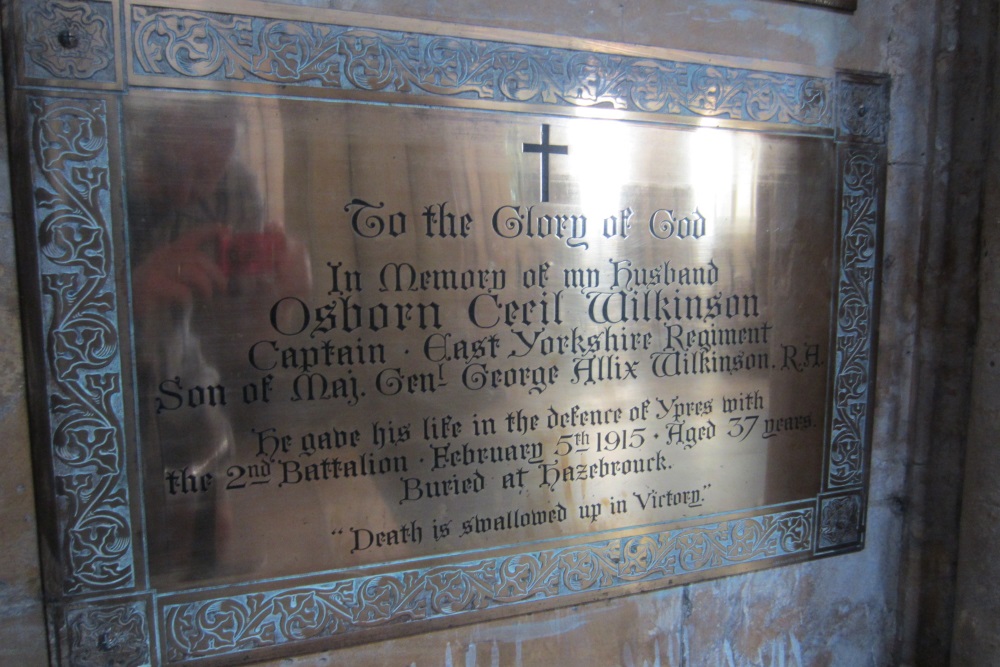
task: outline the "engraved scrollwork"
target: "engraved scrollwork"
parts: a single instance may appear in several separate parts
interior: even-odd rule
[[[337,89],[429,95],[564,106],[606,106],[623,110],[827,127],[832,125],[832,82],[827,79],[633,57],[457,38],[137,6],[132,8],[137,73],[162,76],[205,77],[299,85],[319,85]]]
[[[123,460],[124,443],[119,349],[110,230],[110,188],[105,103],[99,99],[79,100],[35,97],[30,100],[32,124],[32,174],[39,254],[52,452],[57,496],[66,593],[72,594],[115,588],[133,583],[130,514]]]
[[[457,94],[470,93],[486,98],[492,87],[490,67],[484,67],[484,61],[480,49],[468,49],[463,41],[448,37],[437,37],[427,42],[418,58],[421,65],[418,74],[419,80],[426,82],[428,90],[441,92],[455,90]]]
[[[68,512],[75,520],[70,523],[64,538],[66,542],[64,549],[77,569],[72,575],[73,590],[100,590],[130,583],[132,575],[130,554],[131,550],[131,537],[127,521],[118,510],[125,501],[125,494],[113,488],[113,477],[79,474],[58,478],[57,494],[66,501]],[[95,504],[92,499],[98,499],[101,503]]]
[[[885,142],[889,109],[887,87],[882,81],[861,81],[845,78],[839,81],[838,96],[839,126],[840,138],[881,143]]]
[[[829,463],[828,488],[841,488],[862,483],[864,474],[864,444],[870,409],[868,397],[872,358],[870,326],[873,318],[877,243],[878,198],[875,174],[877,159],[875,151],[852,147],[844,164],[843,181],[843,221],[838,303],[837,310],[836,373],[831,444]]]
[[[554,592],[558,590],[557,573],[550,560],[547,568],[542,556],[537,554],[521,554],[504,560],[497,566],[498,582],[494,587],[495,591],[490,597],[509,603],[522,600],[544,591]]]
[[[494,591],[493,583],[497,578],[497,564],[493,561],[485,561],[476,566],[458,569],[435,570],[429,577],[428,585],[431,592],[430,608],[446,615],[483,608],[489,604],[489,600]],[[502,590],[500,596],[505,594]]]
[[[66,626],[69,638],[70,664],[82,667],[112,665],[127,667],[149,664],[149,628],[143,603],[138,602],[119,605],[104,606],[98,603],[91,603],[86,608],[69,611],[66,616]]]
[[[731,541],[726,550],[727,557],[732,560],[739,560],[751,557],[763,541],[764,526],[754,522],[743,522],[736,525],[731,532]]]
[[[279,629],[282,635],[287,637],[292,641],[302,640],[320,636],[325,636],[336,632],[343,619],[340,610],[334,608],[321,597],[312,591],[295,599],[281,599],[276,602],[276,612],[280,622]]]
[[[423,594],[423,584],[419,580],[418,574],[414,572],[405,572],[398,575],[388,575],[369,579],[358,589],[357,598],[358,607],[354,619],[358,625],[380,625],[390,620],[395,621],[409,620],[426,617],[426,600]]]
[[[820,79],[787,76],[774,78],[756,74],[748,77],[747,89],[748,95],[747,105],[750,119],[761,121],[795,122],[805,125],[819,125],[828,115],[831,107],[830,90]]]
[[[249,603],[245,605],[233,600],[218,600],[205,607],[198,616],[198,626],[209,636],[216,637],[222,640],[235,635],[241,628],[246,627],[256,614],[260,606],[260,596],[250,596]],[[265,635],[265,639],[269,639],[271,635]]]
[[[854,193],[871,195],[874,189],[876,165],[873,157],[870,151],[859,151],[850,155],[843,174],[845,187]],[[860,204],[866,202],[865,197]],[[865,209],[869,208],[866,204]]]
[[[318,27],[312,30],[294,22],[280,21],[267,24],[259,33],[257,55],[251,69],[262,73],[265,78],[277,81],[296,81],[305,77],[306,73],[328,85],[338,84],[341,74],[339,61],[331,57],[339,47],[338,41],[325,29]]]
[[[672,92],[676,87],[676,83],[672,79],[673,73],[656,61],[648,60],[642,60],[634,63],[630,72],[629,96],[632,103],[638,110],[653,113],[659,112],[666,107]]]
[[[704,526],[440,567],[375,576],[368,578],[226,598],[172,603],[168,600],[164,607],[166,654],[170,662],[224,655],[287,643],[298,639],[349,634],[364,628],[427,618],[442,617],[584,591],[602,590],[637,582],[650,581],[707,568],[720,567],[787,554],[808,553],[812,546],[813,509],[801,509]]]
[[[117,455],[114,429],[110,427],[106,420],[79,415],[75,419],[65,420],[59,424],[53,438],[55,445],[54,453],[59,460],[71,466],[92,465],[100,471],[106,473],[114,471],[118,461]],[[63,414],[62,405],[55,405],[56,414]],[[72,413],[74,406],[70,403],[67,410]]]
[[[250,40],[251,21],[238,17],[209,17],[200,13],[179,11],[169,12],[157,12],[143,17],[142,8],[136,8],[137,16],[145,18],[136,29],[136,42],[144,45],[144,49],[136,51],[136,57],[146,70],[161,74],[170,69],[185,76],[198,77],[209,76],[224,67],[227,76],[231,78],[241,78],[241,74],[252,66],[244,51]]]
[[[705,115],[714,116],[724,114],[735,105],[737,97],[744,91],[740,85],[740,71],[714,66],[700,66],[693,69],[693,75],[691,79],[691,95],[687,104],[691,107],[701,109]]]
[[[646,535],[625,540],[621,549],[621,559],[619,570],[626,579],[634,577],[641,577],[654,570],[654,563],[658,560],[657,555],[661,551],[659,541],[653,536]]]
[[[628,74],[623,59],[590,53],[572,53],[567,57],[565,67],[554,71],[562,76],[552,77],[554,86],[562,87],[559,96],[572,104],[583,106],[590,106],[604,103],[620,109],[628,108],[624,90],[628,85]]]
[[[349,582],[305,590],[285,591],[278,595],[254,594],[232,599],[224,598],[196,605],[174,606],[166,610],[166,622],[170,629],[172,640],[167,647],[166,655],[169,662],[182,662],[194,656],[223,654],[312,637],[339,634],[355,618],[350,610],[356,608],[356,596],[352,586]]]
[[[789,513],[779,517],[776,521],[777,527],[777,543],[778,553],[795,553],[811,545],[812,525],[812,516],[804,513]]]
[[[820,528],[818,542],[819,549],[858,544],[861,534],[862,500],[860,495],[855,494],[839,497],[822,499],[820,514]]]
[[[543,91],[547,89],[545,81],[545,74],[540,64],[532,57],[528,49],[514,47],[493,55],[492,61],[498,68],[498,86],[496,91],[498,95],[489,95],[490,98],[503,99],[519,102],[526,102],[538,99],[546,100],[551,99],[552,95],[544,96]]]
[[[588,590],[596,586],[603,587],[611,585],[617,569],[604,554],[602,549],[587,549],[585,550],[572,550],[566,553],[561,559],[562,571],[562,583],[566,590],[576,592]],[[620,550],[620,545],[616,544],[616,551]]]
[[[90,3],[66,1],[51,1],[43,3],[31,3],[25,13],[26,34],[25,39],[25,49],[31,62],[55,77],[71,79],[88,79],[107,68],[113,61],[113,49],[111,37],[111,22]]]
[[[409,90],[409,83],[416,78],[407,68],[407,61],[404,57],[411,45],[405,37],[394,35],[384,35],[369,31],[357,30],[341,37],[341,50],[345,58],[343,70],[347,82],[357,89],[369,91],[394,91],[405,92]]]
[[[695,571],[709,567],[716,552],[712,538],[707,531],[690,531],[680,535],[676,539],[677,554],[671,554],[671,560],[676,559],[678,565],[682,570]]]

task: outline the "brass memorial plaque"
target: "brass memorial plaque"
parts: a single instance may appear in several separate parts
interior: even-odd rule
[[[859,549],[864,545],[888,82],[884,77],[773,65],[750,70],[691,54],[260,4],[159,5],[23,1],[4,8],[20,253],[26,296],[40,493],[46,503],[43,542],[55,660],[69,664],[228,663],[298,653],[678,584]]]

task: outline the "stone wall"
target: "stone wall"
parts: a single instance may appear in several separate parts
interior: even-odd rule
[[[47,657],[37,542],[20,327],[18,285],[16,271],[9,172],[6,114],[0,116],[0,214],[0,441],[3,453],[0,459],[0,665],[46,665]]]
[[[953,659],[954,665],[981,665],[1000,656],[1000,587],[996,583],[1000,578],[995,554],[1000,541],[997,518],[1000,505],[1000,449],[996,444],[1000,418],[997,398],[1000,394],[1000,272],[997,257],[1000,252],[1000,131],[994,130],[990,139],[986,165],[981,170],[983,181],[982,234],[978,248],[981,262],[979,323],[972,377],[972,418],[969,425],[966,481],[964,488]],[[994,2],[980,17],[994,37],[984,52],[984,94],[993,94],[987,121],[990,127],[997,128],[1000,121],[1000,74],[995,67],[1000,60],[1000,40],[996,39],[1000,25],[1000,7]]]
[[[280,664],[419,665],[650,665],[761,666],[941,664],[918,660],[917,636],[949,632],[950,610],[941,618],[926,619],[919,614],[926,587],[923,533],[919,529],[929,491],[917,444],[931,423],[925,409],[943,404],[919,391],[941,359],[940,349],[928,341],[924,326],[935,311],[925,292],[940,300],[936,287],[920,280],[934,231],[947,214],[951,122],[952,75],[948,58],[957,45],[957,3],[944,0],[859,0],[860,9],[853,15],[776,0],[333,0],[309,5],[632,43],[745,58],[750,65],[764,60],[890,73],[893,79],[876,414],[867,546],[861,553],[577,607],[458,628],[287,661]],[[36,548],[18,318],[9,195],[0,193],[0,387],[0,427],[5,447],[0,484],[0,664],[43,664],[46,660]],[[945,418],[964,420],[963,408],[944,401]],[[945,302],[960,307],[963,294],[949,294]],[[947,595],[948,580],[928,590]],[[961,363],[943,371],[961,379]]]

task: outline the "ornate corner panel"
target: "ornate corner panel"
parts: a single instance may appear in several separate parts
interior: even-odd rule
[[[851,550],[859,548],[863,542],[865,522],[865,503],[861,491],[852,493],[824,496],[820,498],[820,514],[819,531],[816,547],[818,553],[835,550]]]
[[[884,145],[887,138],[889,115],[889,78],[863,75],[851,73],[842,73],[837,80],[838,139],[842,141],[864,142]]]
[[[499,33],[257,3],[140,3],[52,1],[16,4],[10,70],[13,166],[33,392],[43,539],[54,663],[78,665],[236,664],[595,600],[858,550],[865,543],[888,119],[888,78],[855,72],[821,74],[789,65],[751,69],[698,54],[668,59],[662,51],[535,36],[526,44]],[[326,302],[281,292],[263,310],[252,300],[277,284],[276,252],[302,246]],[[599,170],[609,165],[645,165],[607,212],[574,211],[629,169]],[[719,191],[717,182],[772,159],[756,208],[741,209],[747,178]],[[137,316],[148,257],[161,292],[182,297]],[[227,281],[216,293],[244,304],[194,310],[189,303],[214,280]],[[206,210],[235,233],[211,236],[184,226]],[[222,358],[233,349],[242,365],[226,388]],[[453,309],[476,326],[442,311],[472,287],[482,292]],[[711,248],[704,264],[684,264],[698,243]],[[272,221],[263,230],[238,228],[242,215]],[[608,130],[583,169],[585,141]],[[788,223],[754,231],[757,214]],[[240,326],[198,329],[224,315]],[[433,365],[402,373],[421,352]],[[396,302],[370,300],[395,290],[411,300]],[[436,196],[408,211],[397,201]],[[170,291],[194,270],[189,292]],[[174,363],[193,372],[154,375]],[[271,329],[248,333],[251,320]]]
[[[149,601],[145,599],[134,600],[90,601],[80,605],[72,605],[66,609],[64,617],[65,649],[69,664],[82,667],[96,667],[112,664],[124,667],[138,667],[151,664],[151,634]]]
[[[21,0],[16,4],[20,19],[20,34],[23,34],[24,48],[19,57],[22,67],[20,75],[26,82],[51,82],[62,81],[75,88],[120,88],[122,63],[118,54],[120,9],[116,3],[99,1],[49,0]]]

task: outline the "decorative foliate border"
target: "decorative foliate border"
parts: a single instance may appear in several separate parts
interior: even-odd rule
[[[879,184],[881,151],[878,147],[853,143],[840,151],[842,189],[840,269],[836,318],[837,326],[831,443],[825,489],[833,490],[862,485],[865,480],[872,414],[871,396],[874,365],[873,355],[878,247],[878,227],[881,203]]]
[[[127,588],[135,584],[130,503],[126,472],[122,380],[111,223],[111,204],[107,106],[106,100],[29,96],[27,102],[30,125],[30,164],[40,292],[45,382],[55,509],[54,516],[62,594],[69,596]]]
[[[837,141],[840,172],[839,195],[839,267],[836,308],[836,334],[830,440],[822,491],[818,500],[820,524],[816,547],[817,555],[861,548],[864,542],[867,482],[874,406],[873,398],[880,247],[880,227],[884,214],[885,141],[887,137],[889,105],[889,79],[885,77],[845,72],[838,75],[837,104]]]
[[[784,556],[807,554],[812,550],[816,512],[810,507],[681,529],[449,565],[249,594],[176,602],[162,597],[166,662],[173,663],[244,653],[304,641],[348,636],[366,629],[413,621],[437,619],[587,592],[605,591],[633,584],[655,582],[678,576]]]
[[[602,107],[639,112],[777,123],[814,128],[832,128],[833,83],[830,79],[657,59],[338,25],[145,6],[130,7],[131,71],[133,75],[185,80],[198,79],[324,89],[485,100],[497,103],[523,103],[562,107]]]

